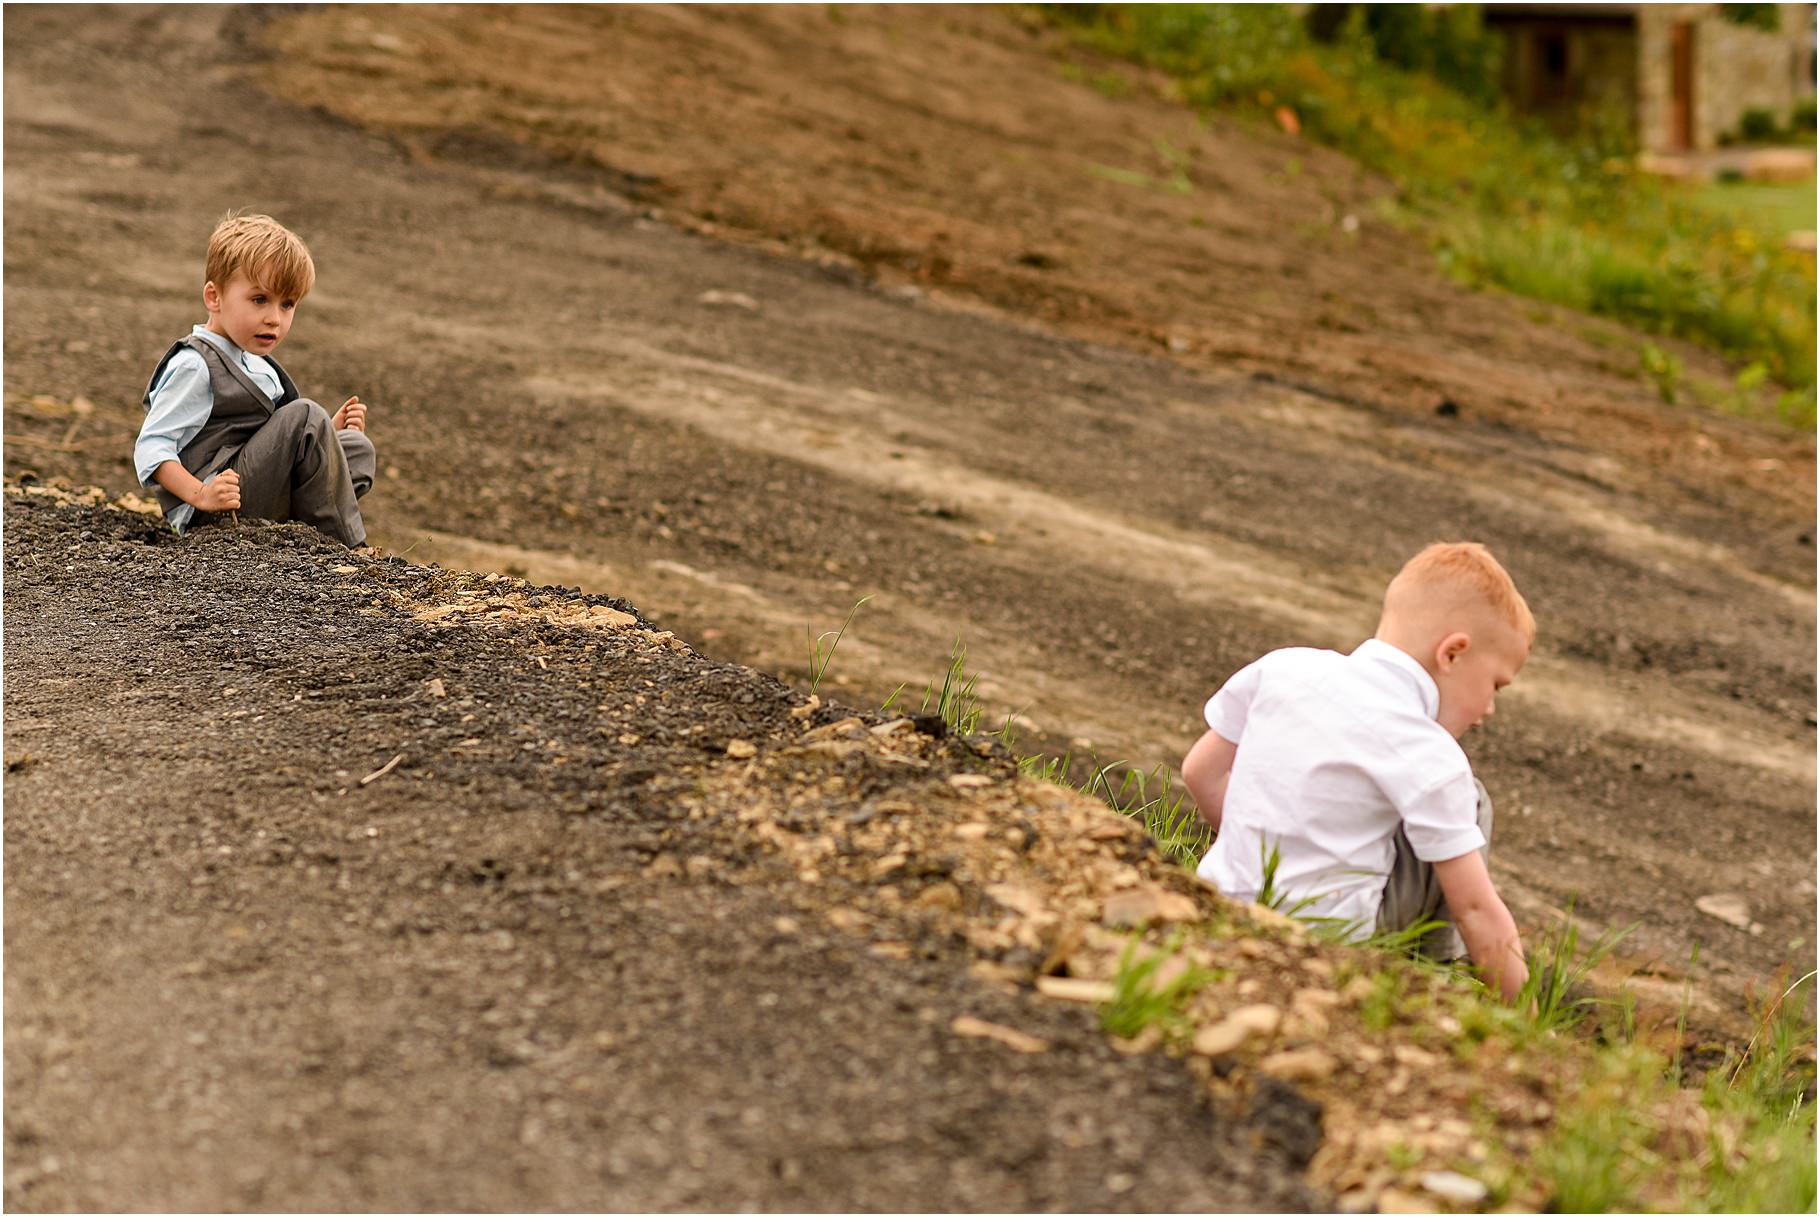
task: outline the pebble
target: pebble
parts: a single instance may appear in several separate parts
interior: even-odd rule
[[[611,626],[629,626],[636,625],[638,620],[634,615],[602,605],[589,606],[588,612],[592,624]]]
[[[1308,1048],[1279,1052],[1265,1058],[1259,1064],[1259,1069],[1268,1075],[1288,1080],[1319,1080],[1332,1074],[1338,1067],[1338,1060],[1328,1053],[1318,1048]]]
[[[957,789],[976,789],[992,785],[994,780],[991,776],[981,774],[955,774],[948,779],[951,786]]]
[[[1451,1203],[1464,1206],[1476,1205],[1485,1200],[1490,1191],[1483,1182],[1452,1171],[1433,1171],[1422,1174],[1420,1184],[1425,1191]]]
[[[726,755],[734,759],[748,759],[757,755],[757,747],[751,742],[740,738],[727,742],[725,749]]]
[[[1235,1009],[1218,1023],[1203,1029],[1194,1037],[1193,1050],[1201,1055],[1218,1056],[1233,1051],[1254,1035],[1269,1035],[1275,1033],[1282,1021],[1282,1013],[1277,1007],[1266,1004],[1253,1004]]]
[[[1695,902],[1696,909],[1706,915],[1743,930],[1750,930],[1752,925],[1749,906],[1743,897],[1729,893],[1715,893],[1698,898]]]
[[[1114,893],[1104,901],[1102,920],[1105,925],[1116,928],[1140,927],[1154,921],[1169,922],[1191,922],[1200,920],[1201,913],[1194,901],[1184,895],[1151,887],[1139,887]]]
[[[963,900],[961,892],[952,882],[939,882],[932,885],[919,894],[914,902],[915,906],[954,912],[962,907]]]
[[[1413,1194],[1394,1189],[1387,1188],[1377,1196],[1377,1212],[1384,1214],[1422,1214],[1435,1212],[1435,1205]]]

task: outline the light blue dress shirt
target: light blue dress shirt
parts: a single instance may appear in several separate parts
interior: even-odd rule
[[[180,460],[180,452],[201,430],[212,412],[213,396],[208,367],[202,355],[185,348],[170,359],[151,391],[151,403],[134,448],[134,464],[141,486],[153,486],[153,473],[166,460]],[[229,359],[234,359],[275,402],[282,394],[282,386],[274,366],[266,359],[245,352],[225,336],[215,333],[203,325],[193,326],[192,334],[214,343]],[[169,513],[169,522],[182,533],[195,514],[195,508],[185,502]]]

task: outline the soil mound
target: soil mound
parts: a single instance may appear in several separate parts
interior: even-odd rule
[[[349,553],[302,526],[243,526],[177,539],[151,517],[14,488],[6,499],[8,1207],[30,1209],[1050,1209],[1213,1210],[1322,1208],[1298,1176],[1319,1140],[1318,1123],[1280,1147],[1286,1100],[1218,1102],[1177,1062],[1115,1054],[1086,1010],[967,973],[984,953],[956,929],[991,903],[992,880],[1068,908],[1109,891],[1096,866],[1182,890],[1187,881],[1149,854],[1141,832],[1084,799],[1018,780],[1005,757],[811,701],[759,672],[706,660],[613,599]],[[1034,975],[1033,954],[1006,935],[991,957]]]

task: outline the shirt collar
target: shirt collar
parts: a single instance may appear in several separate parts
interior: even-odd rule
[[[1439,689],[1433,678],[1417,660],[1401,649],[1380,639],[1370,638],[1361,643],[1354,651],[1352,657],[1376,663],[1395,670],[1408,680],[1412,689],[1418,694],[1427,717],[1433,719],[1438,716],[1440,705]]]
[[[243,361],[249,357],[247,353],[229,338],[210,329],[205,324],[194,324],[192,333],[214,343],[226,353],[233,355]]]

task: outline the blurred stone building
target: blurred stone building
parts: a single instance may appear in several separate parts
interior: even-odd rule
[[[1566,128],[1624,124],[1643,152],[1708,150],[1737,135],[1748,111],[1763,111],[1785,128],[1799,105],[1815,97],[1815,7],[1802,4],[1735,6],[1672,3],[1666,4],[1486,4],[1482,10],[1486,28],[1505,35],[1504,86],[1514,105]],[[1736,20],[1749,7],[1758,23]],[[1761,28],[1773,11],[1775,30]]]

